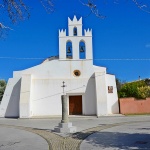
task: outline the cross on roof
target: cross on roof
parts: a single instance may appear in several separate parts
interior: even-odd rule
[[[62,83],[64,84],[61,86],[63,89],[63,95],[64,93],[64,89],[66,86],[64,80]]]

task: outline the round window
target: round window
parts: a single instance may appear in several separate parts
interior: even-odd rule
[[[81,73],[79,70],[74,70],[73,74],[74,72],[74,76],[78,77],[79,75],[80,77]]]

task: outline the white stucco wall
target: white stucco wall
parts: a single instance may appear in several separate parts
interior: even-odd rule
[[[20,93],[21,79],[19,78],[10,78],[8,81],[3,97],[0,107],[0,117],[19,117],[19,107]]]
[[[119,112],[118,102],[118,98],[116,84],[115,76],[114,75],[106,74],[106,68],[95,66],[94,65],[95,75],[95,81],[96,91],[97,107],[97,116],[112,114],[118,114]],[[113,86],[113,93],[108,93],[108,86]]]
[[[97,116],[106,115],[107,113],[107,94],[106,90],[107,92],[106,87],[106,74],[105,74],[102,72],[95,72],[95,78],[96,92],[97,108]]]
[[[79,60],[79,55],[80,51],[79,48],[79,44],[82,40],[85,44],[85,51],[86,59],[93,59],[93,55],[92,38],[92,30],[88,30],[90,29],[84,31],[84,36],[82,33],[82,16],[78,21],[75,15],[73,19],[74,20],[70,20],[70,18],[68,18],[68,37],[66,34],[66,30],[60,30],[59,33],[59,58],[62,59],[66,59],[66,44],[68,41],[72,43],[72,59],[77,60]],[[74,27],[78,28],[77,29],[77,36],[75,36],[73,35]]]
[[[70,60],[63,61],[57,60],[53,60],[22,71],[18,71],[14,72],[14,78],[9,81],[6,89],[6,93],[10,95],[10,96],[2,100],[1,110],[5,110],[2,112],[6,112],[8,105],[7,103],[13,102],[13,105],[15,105],[18,107],[12,107],[8,110],[12,112],[12,116],[20,116],[20,118],[28,118],[34,116],[42,116],[57,115],[61,115],[61,105],[62,85],[63,80],[67,86],[65,89],[65,93],[69,96],[70,95],[83,95],[83,115],[92,115],[96,114],[96,107],[95,84],[95,78],[92,77],[94,73],[94,69],[91,60],[82,60],[78,61]],[[17,104],[11,99],[14,97],[9,94],[11,93],[16,95],[16,91],[14,94],[13,89],[14,87],[20,76],[21,76],[21,82],[20,80],[21,88],[19,85],[17,90],[18,94]],[[73,71],[77,69],[81,71],[81,77],[74,77]],[[10,82],[14,82],[13,84]],[[8,85],[12,85],[11,87]],[[1,113],[1,115],[5,113]],[[20,112],[19,110],[20,107]]]
[[[10,111],[16,116],[20,115],[20,118],[28,118],[36,116],[44,116],[61,115],[62,110],[61,106],[62,84],[63,80],[67,86],[65,88],[65,93],[69,97],[69,95],[82,95],[83,115],[97,115],[97,116],[110,114],[114,113],[118,113],[117,97],[115,89],[116,85],[115,84],[115,77],[112,75],[106,75],[106,68],[103,67],[93,66],[91,60],[63,60],[65,61],[59,60],[52,60],[22,71],[14,73],[14,78],[9,81],[13,87],[9,87],[8,83],[5,93],[8,94],[12,93],[12,96],[5,98],[5,94],[1,104],[0,108],[1,112],[1,116],[5,116],[4,114],[8,107],[8,103],[13,102],[13,90],[15,85],[19,78],[17,77],[21,76],[21,87],[17,86],[18,98],[16,101],[18,104],[20,99],[20,113],[19,110],[19,106],[14,103],[15,107],[11,107]],[[80,70],[82,76],[75,77],[73,73],[74,70]],[[108,86],[114,86],[114,94],[108,94]],[[69,104],[69,98],[68,102]]]
[[[62,86],[61,88],[63,80],[67,86],[65,89],[65,94],[70,95],[82,95],[83,93],[83,114],[88,115],[96,114],[96,107],[95,90],[94,92],[95,86],[95,79],[93,78],[89,79],[92,75],[94,72],[91,61],[62,61],[54,60],[55,64],[56,65],[50,65],[48,64],[53,64],[53,61],[47,62],[46,63],[31,70],[27,70],[23,72],[25,73],[30,72],[34,78],[32,80],[32,89],[31,96],[32,94],[31,103],[31,109],[30,111],[32,116],[36,116],[55,115],[61,115],[61,104]],[[81,75],[80,77],[76,77],[73,75],[73,71],[77,69],[81,71]],[[40,70],[41,67],[44,75],[43,77],[40,71],[36,72],[35,69]],[[57,73],[58,69],[56,68],[60,68],[59,69],[58,75]],[[89,69],[86,69],[88,65]],[[45,73],[44,70],[45,70],[47,71]],[[45,74],[48,73],[48,75]],[[47,78],[44,77],[47,76]],[[49,74],[49,79],[48,77]]]
[[[73,59],[78,60],[79,60],[79,45],[80,41],[84,41],[85,42],[86,50],[86,59],[93,59],[92,46],[92,36],[75,36],[77,37],[70,36],[72,37],[68,36],[62,36],[64,37],[59,37],[59,53],[60,59],[66,59],[66,43],[69,41],[73,42],[72,43],[72,51]]]
[[[88,81],[86,88],[85,95],[84,94],[83,109],[83,114],[86,115],[96,115],[96,95],[95,82],[95,78],[92,78],[95,76],[92,76]]]
[[[118,114],[119,113],[118,100],[117,90],[115,76],[114,75],[106,74],[106,80],[107,92],[108,90],[108,86],[113,86],[113,93],[108,93],[107,96],[107,108],[108,114]]]
[[[69,36],[73,36],[73,30],[75,26],[77,29],[77,36],[82,36],[82,16],[78,21],[75,15],[72,21],[69,17],[68,20],[68,28],[69,32],[68,30]]]
[[[30,109],[31,93],[31,87],[32,81],[31,83],[32,79],[31,74],[23,74],[21,79],[21,83],[20,98],[20,113],[19,111],[20,115],[20,118],[27,118],[31,116],[30,113]]]
[[[65,83],[67,86],[65,89],[65,94],[69,95],[67,96],[74,95],[81,95],[84,93],[85,93],[87,81],[87,79],[83,79],[79,80],[73,79],[72,80],[68,79],[63,79],[65,80],[59,79],[34,79],[32,83],[33,83],[32,86],[32,106],[31,111],[32,109],[32,115],[35,116],[55,115],[61,115],[62,110],[61,99],[62,92],[62,88],[61,86],[63,81],[65,81]],[[89,108],[87,111],[83,110],[83,114],[91,114],[91,112]],[[83,103],[85,103],[84,100],[83,98]],[[85,100],[88,102],[89,99]],[[84,85],[86,86],[83,86]]]
[[[52,79],[33,79],[32,82],[32,90],[31,109],[32,116],[40,116],[57,115],[61,115],[61,101],[60,101],[62,90],[60,86],[60,85],[62,82],[62,80]]]
[[[83,78],[89,78],[94,72],[93,66],[92,64],[92,60],[76,60],[78,61],[72,60],[51,60],[53,61],[46,62],[42,64],[36,66],[22,71],[21,72],[20,74],[32,74],[32,78],[35,79],[48,79],[55,78],[59,79],[72,78],[77,78],[73,75],[73,71],[76,70],[80,70],[81,72],[81,76],[79,78],[85,77]]]

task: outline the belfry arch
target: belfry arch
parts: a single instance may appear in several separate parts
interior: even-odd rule
[[[76,36],[77,36],[78,32],[77,34],[78,30],[77,32],[77,27],[74,27],[73,30],[73,35]]]
[[[84,41],[85,40],[81,40],[79,43],[79,58],[82,59],[86,59],[86,45]]]
[[[72,41],[70,40],[69,39],[66,43],[66,58],[68,58],[72,59]]]

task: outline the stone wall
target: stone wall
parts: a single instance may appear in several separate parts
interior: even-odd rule
[[[138,98],[138,100],[132,97],[128,98],[120,98],[120,113],[123,114],[139,114],[150,113],[150,98],[142,99],[139,100]]]

